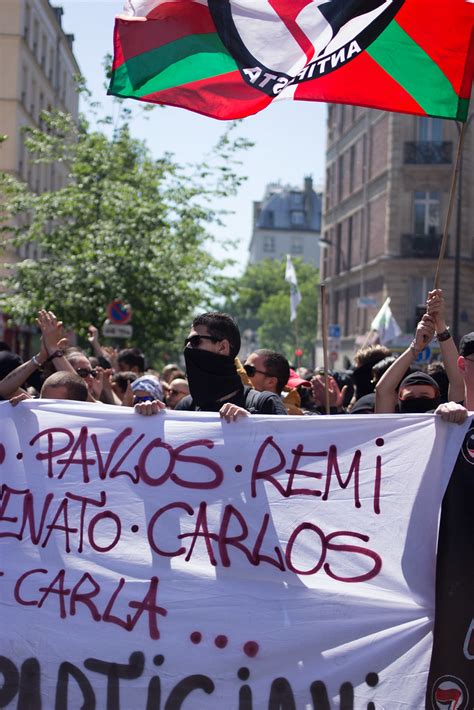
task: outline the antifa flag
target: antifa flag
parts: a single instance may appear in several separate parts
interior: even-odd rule
[[[114,42],[115,52],[109,93],[117,96],[182,107],[219,119],[237,119],[259,112],[275,100],[286,99],[344,103],[414,114],[466,120],[474,70],[474,4],[462,0],[283,0],[126,0],[125,14],[116,19]]]

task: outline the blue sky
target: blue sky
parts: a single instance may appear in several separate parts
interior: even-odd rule
[[[246,265],[248,244],[251,235],[252,201],[262,199],[267,183],[279,181],[302,187],[304,176],[311,175],[316,186],[324,186],[324,155],[326,136],[326,104],[288,101],[274,104],[259,114],[243,120],[238,127],[238,134],[254,142],[255,146],[241,155],[243,162],[242,173],[249,177],[236,197],[229,200],[222,206],[235,212],[226,218],[226,227],[213,229],[219,243],[210,246],[211,251],[218,256],[225,254],[218,244],[237,239],[238,246],[226,253],[237,262],[231,273],[240,273]],[[82,72],[95,97],[106,106],[111,100],[104,92],[102,61],[105,54],[112,51],[114,16],[122,11],[123,0],[53,0],[53,4],[59,4],[64,8],[63,25],[65,31],[75,34],[74,51]],[[170,151],[178,162],[199,162],[212,148],[225,126],[222,122],[179,109],[168,107],[164,109],[157,108],[146,121],[137,115],[133,117],[132,128],[135,135],[146,140],[155,157]],[[134,108],[135,102],[129,101],[130,107]]]

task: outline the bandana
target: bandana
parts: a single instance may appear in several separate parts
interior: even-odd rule
[[[150,376],[143,376],[138,378],[133,382],[131,384],[132,391],[134,392],[141,390],[145,391],[156,399],[163,401],[163,391],[161,383],[154,377]]]
[[[193,403],[201,409],[209,411],[217,410],[220,400],[233,393],[242,390],[243,386],[234,362],[234,358],[202,349],[185,347],[184,353],[188,382]]]

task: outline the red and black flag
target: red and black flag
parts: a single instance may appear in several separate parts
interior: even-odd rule
[[[134,0],[126,0],[125,14],[116,20],[113,72],[109,93],[144,101],[178,106],[221,119],[241,118],[258,112],[276,100],[287,99],[345,103],[407,113],[465,120],[474,72],[474,4],[464,0]]]

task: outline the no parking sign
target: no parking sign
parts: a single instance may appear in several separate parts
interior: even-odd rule
[[[125,303],[121,299],[116,299],[107,305],[107,315],[110,322],[117,325],[124,325],[130,322],[132,318],[132,310],[130,305]]]

